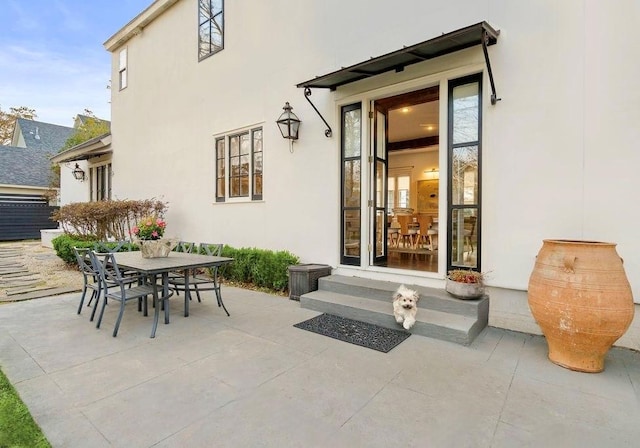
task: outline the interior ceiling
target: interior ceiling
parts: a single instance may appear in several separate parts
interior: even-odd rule
[[[389,110],[388,117],[389,122],[388,131],[388,142],[397,142],[427,137],[439,136],[439,101],[430,101],[428,102]]]

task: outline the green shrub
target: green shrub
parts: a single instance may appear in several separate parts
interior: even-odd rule
[[[251,283],[259,287],[267,288],[276,291],[285,291],[288,287],[288,267],[299,263],[299,257],[292,254],[287,251],[279,251],[275,252],[268,250],[253,248],[244,248],[236,249],[229,246],[225,246],[222,252],[222,256],[229,257],[234,259],[233,263],[227,264],[220,269],[220,275],[224,278],[231,281],[242,283]]]
[[[95,240],[88,239],[84,237],[74,236],[63,234],[53,239],[52,242],[53,247],[59,257],[69,264],[75,264],[77,261],[73,249],[74,247],[83,248],[89,248],[93,249],[95,242]]]
[[[81,248],[87,248],[94,249],[97,242],[97,238],[88,238],[83,236],[63,234],[57,237],[52,240],[53,247],[59,257],[69,264],[73,264],[77,263],[73,249],[74,247]],[[136,251],[140,249],[134,243],[125,243],[120,249],[120,251]],[[118,244],[117,242],[102,242],[102,247],[112,249],[116,248]]]

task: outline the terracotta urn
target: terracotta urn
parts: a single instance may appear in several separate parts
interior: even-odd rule
[[[528,285],[528,302],[532,313],[547,341],[549,360],[568,369],[585,372],[601,372],[604,368],[604,358],[613,343],[623,335],[631,323],[634,313],[634,307],[631,289],[624,270],[622,261],[615,249],[616,244],[596,241],[544,240],[536,260]]]

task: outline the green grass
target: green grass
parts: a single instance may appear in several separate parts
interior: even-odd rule
[[[0,448],[35,448],[52,447],[42,433],[40,429],[33,419],[28,409],[24,404],[2,371],[0,369]]]

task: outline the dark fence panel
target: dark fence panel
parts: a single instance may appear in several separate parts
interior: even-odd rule
[[[11,241],[29,239],[41,239],[40,230],[45,229],[54,229],[58,228],[58,223],[50,219],[51,214],[60,207],[49,206],[47,200],[39,196],[4,195],[0,195],[0,241]]]

